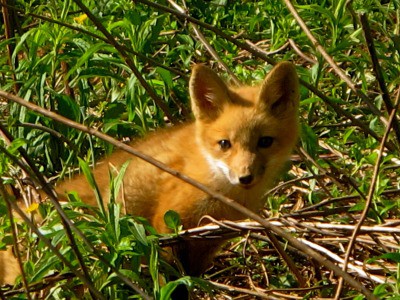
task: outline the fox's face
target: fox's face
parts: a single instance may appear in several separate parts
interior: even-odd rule
[[[204,66],[199,65],[194,68],[190,82],[190,88],[192,107],[196,120],[196,139],[215,176],[226,178],[230,184],[248,189],[260,183],[265,184],[269,178],[273,178],[287,159],[296,142],[298,133],[298,123],[297,112],[299,95],[297,74],[293,65],[289,63],[281,63],[272,70],[261,85],[254,87],[247,87],[233,88],[229,87],[211,70]]]

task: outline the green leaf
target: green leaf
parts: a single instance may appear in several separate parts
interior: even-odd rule
[[[68,96],[64,94],[62,94],[54,93],[58,103],[58,109],[57,109],[59,114],[71,120],[79,122],[80,118],[81,120],[81,115],[79,105],[72,99]]]
[[[316,150],[319,148],[318,145],[318,136],[316,135],[311,127],[305,124],[302,124],[301,134],[301,138],[302,144],[306,151],[314,158],[315,158],[317,154]]]
[[[79,163],[79,165],[84,175],[90,186],[93,190],[98,204],[98,206],[103,216],[106,216],[104,203],[99,189],[92,172],[89,166],[85,161],[78,157]]]
[[[156,71],[162,78],[167,88],[170,89],[173,87],[173,83],[172,76],[170,72],[170,71],[160,67],[157,67]]]
[[[124,16],[131,24],[137,26],[141,25],[142,22],[140,14],[137,10],[129,10],[131,11],[127,11]]]
[[[128,160],[122,165],[116,177],[114,178],[113,183],[114,188],[112,189],[114,193],[114,199],[118,199],[118,194],[123,182],[124,176],[129,165],[131,161],[132,160]]]
[[[17,153],[19,148],[27,145],[27,141],[26,140],[21,138],[16,138],[18,139],[14,139],[11,143],[7,148],[7,149],[11,154],[15,154]]]
[[[172,229],[176,232],[180,230],[181,220],[179,215],[176,211],[172,210],[168,210],[165,214],[164,217],[164,221],[168,228]]]
[[[382,255],[378,256],[378,258],[387,259],[397,263],[400,263],[400,253],[398,252],[395,252],[391,253],[386,253]]]
[[[104,50],[104,48],[108,48],[108,45],[102,42],[101,42],[94,45],[91,45],[86,51],[77,61],[72,67],[68,73],[67,74],[65,79],[63,80],[66,80],[73,74],[83,65],[88,62],[91,56],[95,53],[101,49]]]
[[[131,231],[136,239],[138,241],[145,246],[148,246],[148,242],[144,226],[141,224],[133,220],[130,220],[130,222],[133,226],[134,227],[130,227]]]
[[[149,269],[153,282],[153,291],[154,295],[157,295],[159,292],[160,287],[159,284],[159,280],[158,261],[159,261],[158,252],[155,245],[152,242],[151,247],[151,251],[149,265]]]
[[[171,299],[171,296],[174,290],[180,285],[185,285],[188,287],[192,287],[193,285],[193,283],[190,276],[186,276],[173,281],[169,282],[164,286],[161,288],[160,293],[160,300],[167,300]]]

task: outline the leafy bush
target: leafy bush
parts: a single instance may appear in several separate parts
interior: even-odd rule
[[[150,1],[143,0],[81,1],[10,1],[2,1],[3,17],[0,45],[0,91],[16,95],[45,109],[121,140],[136,139],[159,127],[168,126],[190,119],[187,84],[192,63],[205,63],[218,70],[227,80],[251,83],[262,79],[276,61],[289,60],[295,62],[302,83],[300,116],[302,125],[302,135],[291,167],[283,182],[267,195],[265,215],[311,247],[336,263],[334,254],[350,261],[347,271],[380,299],[394,299],[399,296],[398,279],[399,154],[400,129],[397,113],[400,78],[399,50],[399,1],[291,1],[305,24],[298,19],[289,1],[228,1],[224,0]],[[306,258],[304,252],[291,245],[285,248],[294,265],[274,250],[286,240],[269,233],[250,232],[245,238],[238,238],[216,259],[214,268],[201,278],[180,277],[178,271],[163,261],[161,244],[177,238],[178,231],[171,236],[161,237],[143,219],[124,215],[113,201],[107,209],[89,208],[75,195],[70,195],[71,201],[62,207],[66,215],[74,224],[71,234],[64,234],[68,226],[49,203],[29,208],[43,219],[39,232],[52,243],[53,249],[24,222],[18,222],[18,235],[26,251],[25,276],[31,291],[43,291],[51,298],[138,298],[150,295],[158,299],[167,299],[179,282],[194,288],[194,296],[202,298],[213,289],[215,294],[265,296],[295,293],[302,297],[332,297],[336,294],[357,299],[373,297],[348,286],[337,288],[340,276],[330,277],[332,271],[319,261]],[[0,143],[0,172],[3,184],[16,185],[26,200],[42,174],[54,181],[69,176],[78,165],[93,164],[101,157],[112,152],[113,146],[93,135],[87,134],[10,100],[2,93],[0,108],[2,139]],[[3,191],[0,203],[0,249],[12,243],[13,236]],[[12,290],[1,290],[0,297],[27,298],[29,294],[17,287]],[[119,177],[110,182],[118,189]],[[171,224],[180,225],[173,215]],[[87,285],[92,285],[91,295],[87,293]],[[61,260],[53,251],[58,251],[65,260]]]

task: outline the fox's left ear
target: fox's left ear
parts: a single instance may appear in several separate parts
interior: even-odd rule
[[[259,104],[270,110],[272,114],[281,116],[292,115],[297,112],[297,109],[299,101],[299,85],[297,73],[293,64],[289,62],[283,62],[276,65],[267,76],[261,86],[261,90],[259,96]]]
[[[230,101],[228,89],[226,85],[223,81],[214,71],[203,65],[200,64],[193,66],[192,73],[189,84],[189,88],[191,100],[192,110],[196,119],[206,121],[210,121],[219,116],[222,111],[225,104]]]

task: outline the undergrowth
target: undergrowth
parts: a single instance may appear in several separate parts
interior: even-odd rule
[[[398,0],[374,1],[291,1],[304,23],[302,27],[288,1],[233,1],[219,0],[153,1],[105,0],[79,2],[70,0],[36,1],[7,0],[0,3],[3,9],[0,44],[0,90],[20,97],[45,109],[124,141],[139,138],[160,127],[171,126],[191,118],[187,88],[191,65],[203,62],[219,72],[227,81],[253,83],[262,80],[275,62],[290,60],[296,65],[302,83],[300,114],[302,135],[288,171],[266,197],[264,216],[343,268],[343,258],[348,257],[347,271],[379,299],[399,299],[399,294],[399,159],[400,124],[397,112],[400,78],[400,4]],[[162,260],[163,247],[178,239],[179,219],[174,214],[166,218],[176,232],[169,236],[159,236],[144,219],[124,215],[112,200],[107,209],[88,207],[74,194],[62,208],[75,227],[69,235],[65,233],[68,225],[50,203],[35,204],[35,190],[42,174],[52,182],[71,176],[80,166],[83,170],[114,150],[111,144],[18,104],[1,93],[0,104],[0,173],[2,180],[0,198],[0,250],[11,244],[14,237],[8,212],[6,187],[15,186],[14,194],[27,200],[28,213],[40,214],[43,220],[38,233],[15,213],[21,254],[28,259],[24,266],[27,289],[20,277],[15,286],[0,288],[0,299],[23,299],[35,297],[82,299],[103,297],[107,299],[147,298],[168,299],[173,289],[180,283],[190,286],[194,298],[291,298],[372,298],[346,284],[340,287],[340,277],[317,261],[282,238],[252,224],[243,224],[236,236],[215,260],[215,266],[201,278],[180,277],[179,272]],[[110,183],[117,191],[122,178],[114,178]],[[283,257],[276,248],[278,243],[290,258]],[[215,54],[209,53],[207,43],[215,50]]]

